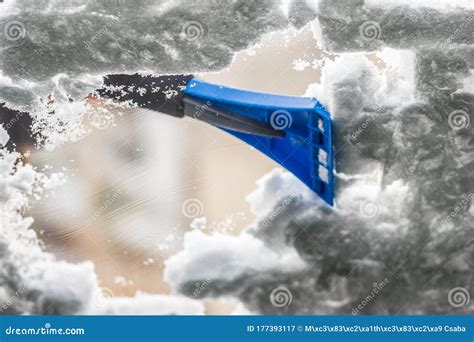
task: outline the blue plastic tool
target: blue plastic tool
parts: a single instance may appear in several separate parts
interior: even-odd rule
[[[292,97],[246,91],[230,88],[208,83],[197,79],[192,79],[186,86],[184,93],[205,103],[208,101],[213,106],[256,120],[286,134],[282,137],[271,137],[245,133],[224,128],[228,132],[251,145],[274,160],[295,175],[330,205],[333,205],[334,197],[333,155],[332,140],[332,128],[330,115],[320,103],[314,98]]]
[[[189,116],[220,128],[251,145],[274,160],[297,177],[330,205],[334,204],[334,168],[332,138],[332,124],[330,115],[315,98],[293,97],[240,90],[204,82],[191,75],[174,75],[157,77],[134,75],[110,75],[105,80],[106,90],[101,91],[101,94],[111,96],[119,100],[131,100],[143,107],[178,117]]]

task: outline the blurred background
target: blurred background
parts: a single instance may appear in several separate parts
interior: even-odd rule
[[[79,142],[66,145],[53,151],[32,150],[29,161],[42,170],[63,171],[68,180],[54,192],[35,204],[30,211],[46,249],[61,258],[72,262],[91,260],[95,263],[101,286],[111,290],[114,295],[133,296],[136,291],[155,293],[169,293],[170,289],[163,280],[163,261],[180,250],[183,234],[190,229],[202,229],[208,232],[217,231],[235,235],[255,219],[248,210],[245,198],[255,187],[256,180],[278,165],[244,143],[213,127],[189,118],[179,120],[154,112],[138,109],[128,109],[112,123],[107,123]],[[321,59],[321,53],[310,29],[306,28],[298,32],[275,33],[265,37],[259,45],[238,54],[230,67],[222,72],[197,75],[202,79],[227,86],[257,91],[302,96],[310,83],[319,82],[319,65],[310,62]],[[208,302],[207,306],[210,313],[222,313],[230,310],[231,304]],[[191,210],[184,207],[190,203],[194,204]]]

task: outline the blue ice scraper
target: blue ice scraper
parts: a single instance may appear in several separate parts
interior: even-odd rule
[[[212,84],[198,79],[191,75],[144,76],[136,74],[134,75],[109,75],[104,80],[104,87],[97,92],[101,95],[121,101],[132,101],[142,107],[178,117],[188,116],[214,125],[251,145],[290,171],[323,199],[328,204],[332,206],[334,201],[334,186],[332,132],[331,116],[315,98],[293,97],[247,91]]]

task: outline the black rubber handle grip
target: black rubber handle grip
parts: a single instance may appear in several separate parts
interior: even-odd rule
[[[166,75],[162,76],[142,75],[136,74],[132,75],[120,74],[115,74],[104,77],[103,87],[96,92],[102,96],[107,97],[119,101],[131,101],[140,107],[156,111],[177,117],[184,117],[183,91],[187,83],[194,77],[191,75]]]

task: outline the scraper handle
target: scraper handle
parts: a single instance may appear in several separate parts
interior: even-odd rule
[[[101,96],[113,99],[122,102],[130,101],[140,107],[156,111],[177,117],[184,117],[183,95],[183,91],[189,81],[193,79],[193,75],[170,75],[158,76],[148,75],[144,76],[137,74],[130,75],[122,74],[115,74],[104,77],[104,83],[101,89],[96,92]]]

